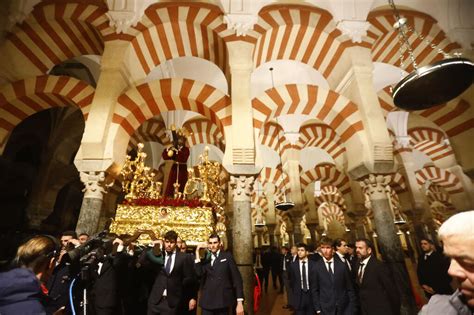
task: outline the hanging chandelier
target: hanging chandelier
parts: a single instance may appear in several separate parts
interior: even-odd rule
[[[402,56],[408,51],[408,63],[412,65],[414,70],[400,81],[392,90],[392,94],[394,103],[397,107],[407,110],[421,110],[445,103],[457,97],[470,87],[473,82],[474,74],[474,63],[470,60],[465,58],[461,58],[459,52],[452,55],[445,52],[416,31],[416,30],[407,24],[406,18],[401,17],[395,5],[394,0],[388,0],[396,20],[394,27],[397,30],[400,43],[400,67],[403,69],[405,62]],[[414,53],[409,41],[409,34],[412,33],[419,39],[429,44],[431,48],[436,49],[438,53],[442,54],[445,59],[426,66],[419,67],[415,59]]]

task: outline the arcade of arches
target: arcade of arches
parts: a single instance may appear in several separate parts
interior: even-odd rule
[[[225,210],[227,237],[247,283],[251,281],[252,246],[291,244],[302,241],[314,244],[323,234],[333,237],[368,237],[376,240],[379,255],[405,276],[404,258],[417,252],[417,238],[435,237],[437,228],[450,214],[474,208],[474,150],[472,144],[474,120],[472,87],[454,100],[427,110],[406,112],[394,107],[389,89],[413,68],[401,68],[397,34],[392,27],[395,18],[384,0],[307,1],[197,1],[27,0],[23,1],[2,1],[0,48],[0,189],[1,201],[0,223],[1,231],[23,229],[51,231],[75,229],[92,233],[102,229],[123,197],[118,175],[127,154],[134,152],[139,141],[145,143],[147,162],[166,181],[162,153],[169,141],[166,130],[172,123],[190,130],[188,167],[196,165],[206,145],[210,148],[210,158],[221,162],[225,170],[227,200]],[[416,63],[422,66],[444,58],[437,47],[449,53],[460,52],[472,60],[474,39],[473,4],[466,0],[439,0],[435,7],[431,2],[399,0],[400,11],[425,39],[414,41]],[[295,207],[286,213],[275,209],[274,202],[285,199],[295,202]],[[408,284],[402,277],[396,283],[405,291],[404,306],[411,308]],[[405,217],[404,225],[394,225],[394,218]],[[256,220],[265,222],[264,227],[255,227]]]

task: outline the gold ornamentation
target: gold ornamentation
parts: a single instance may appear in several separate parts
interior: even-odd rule
[[[181,238],[185,240],[190,245],[196,245],[200,242],[206,242],[209,236],[213,231],[213,214],[211,208],[203,207],[196,208],[184,207],[168,207],[146,206],[118,205],[115,218],[110,227],[110,231],[119,235],[126,234],[132,235],[138,230],[153,230],[159,239],[165,233],[170,230],[176,231]],[[150,239],[140,237],[139,242],[143,244],[148,244]]]
[[[156,174],[150,171],[150,168],[145,165],[144,161],[147,155],[143,151],[144,145],[139,142],[137,156],[133,161],[129,155],[126,156],[126,160],[122,169],[121,174],[123,178],[122,185],[122,189],[126,194],[125,199],[129,201],[140,198],[155,199],[159,199],[161,193],[162,183],[155,180]]]

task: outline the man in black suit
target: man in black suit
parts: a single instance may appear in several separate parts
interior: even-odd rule
[[[283,307],[283,308],[288,309],[292,303],[291,304],[291,299],[289,283],[289,276],[290,266],[292,262],[293,258],[290,252],[289,251],[288,247],[284,246],[281,249],[281,254],[282,276],[287,298],[287,303]]]
[[[217,234],[213,234],[209,237],[207,247],[211,254],[209,259],[201,260],[199,250],[205,245],[199,244],[196,249],[196,257],[194,266],[196,273],[201,280],[201,295],[199,303],[202,309],[202,315],[227,315],[231,309],[237,304],[235,311],[237,315],[244,315],[243,304],[244,297],[243,292],[243,283],[241,275],[231,254],[227,252],[220,250],[221,244],[220,238]]]
[[[351,273],[352,269],[352,266],[348,258],[348,253],[349,249],[348,244],[345,240],[341,238],[338,238],[334,240],[333,247],[335,252],[334,257],[334,259],[339,261],[343,263],[348,269]]]
[[[333,241],[329,239],[325,238],[321,240],[321,250],[323,258],[316,263],[316,289],[317,293],[316,298],[317,303],[316,312],[318,313],[332,315],[341,314],[350,315],[356,313],[356,298],[354,289],[348,267],[344,263],[337,259],[334,254]]]
[[[356,281],[358,287],[361,312],[362,315],[377,315],[381,314],[388,315],[395,315],[400,314],[400,308],[401,304],[399,295],[390,272],[388,268],[381,262],[376,259],[372,254],[372,245],[370,241],[366,239],[360,239],[356,241],[356,252],[359,262],[357,266]]]
[[[290,283],[292,298],[291,297],[292,306],[295,311],[295,315],[314,315],[316,311],[316,297],[317,293],[316,289],[317,285],[316,281],[315,265],[316,263],[308,258],[308,253],[306,244],[302,243],[297,244],[298,254],[298,259],[290,265]]]
[[[177,314],[179,306],[182,301],[184,296],[190,296],[185,292],[192,284],[193,280],[192,267],[189,260],[186,255],[177,250],[176,245],[178,236],[175,231],[168,231],[164,236],[164,264],[159,266],[159,271],[148,300],[148,314],[173,314]]]
[[[435,249],[434,243],[428,239],[421,239],[420,244],[423,252],[420,256],[418,260],[417,273],[419,282],[424,291],[426,296],[429,300],[433,294],[452,294],[453,292],[451,285],[450,287],[451,279],[447,272],[450,264],[449,259]]]

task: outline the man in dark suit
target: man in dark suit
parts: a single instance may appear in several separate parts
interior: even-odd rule
[[[290,266],[292,262],[292,256],[290,252],[289,251],[288,247],[284,246],[281,249],[281,262],[282,276],[285,289],[287,298],[287,303],[282,307],[286,309],[291,307],[289,306],[293,303],[291,303],[291,299],[289,281],[289,276]]]
[[[316,289],[317,293],[316,298],[317,302],[316,313],[332,315],[341,314],[350,315],[356,313],[356,297],[349,270],[346,265],[336,258],[334,254],[333,241],[329,239],[325,238],[321,240],[321,250],[323,258],[316,263]]]
[[[388,315],[395,315],[400,314],[400,308],[401,304],[399,295],[390,272],[388,268],[381,262],[376,259],[372,254],[372,245],[370,241],[366,239],[360,239],[356,241],[356,252],[359,262],[357,266],[356,281],[358,287],[361,312],[362,315],[377,315],[381,314]]]
[[[333,247],[335,252],[334,257],[334,259],[339,261],[343,263],[348,269],[350,271],[352,271],[352,266],[348,258],[348,242],[341,238],[338,238],[334,240]]]
[[[227,315],[236,304],[235,311],[237,315],[244,315],[243,304],[244,297],[243,292],[243,283],[241,275],[231,254],[227,252],[220,250],[221,244],[220,238],[217,234],[213,234],[209,237],[207,247],[211,254],[209,259],[201,260],[199,250],[205,245],[199,244],[196,249],[196,257],[194,266],[196,273],[201,280],[201,295],[199,303],[202,309],[202,315]]]
[[[176,231],[168,231],[164,236],[164,264],[159,266],[159,271],[148,300],[148,314],[177,314],[179,306],[182,301],[184,296],[189,296],[185,291],[192,285],[193,279],[192,268],[186,254],[180,252],[176,247],[178,237]]]
[[[316,293],[317,282],[316,284],[315,262],[308,259],[308,253],[306,245],[307,244],[301,243],[297,245],[298,253],[298,259],[290,265],[290,283],[292,299],[291,297],[292,306],[295,311],[295,315],[314,315],[316,311],[316,299],[317,291]]]
[[[421,248],[423,252],[420,256],[418,260],[417,273],[419,282],[424,291],[426,296],[429,300],[433,294],[452,294],[453,292],[451,285],[450,287],[451,278],[447,273],[450,263],[449,259],[435,249],[435,247],[432,241],[428,239],[422,239],[420,242]]]

